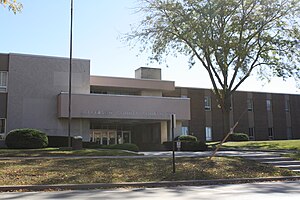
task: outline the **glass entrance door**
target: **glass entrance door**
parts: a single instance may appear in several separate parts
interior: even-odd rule
[[[117,131],[117,144],[131,143],[131,131]]]
[[[90,142],[95,142],[102,145],[106,145],[117,144],[117,139],[116,141],[117,135],[117,131],[115,130],[92,130]]]
[[[127,143],[131,143],[131,131],[125,131],[107,130],[92,130],[91,134],[91,138],[90,141],[93,142],[103,145],[122,144]]]

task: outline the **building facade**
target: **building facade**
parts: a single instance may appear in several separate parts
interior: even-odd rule
[[[169,119],[171,114],[176,114],[177,122],[176,135],[180,135],[182,123],[190,119],[190,98],[163,97],[163,92],[170,91],[175,91],[175,85],[173,81],[162,81],[160,69],[139,68],[136,72],[136,78],[118,78],[112,77],[90,76],[90,60],[74,59],[72,74],[72,123],[71,136],[82,136],[84,141],[90,141],[102,144],[134,143],[143,149],[155,149],[160,147],[162,142],[170,140]],[[35,128],[43,131],[51,136],[68,136],[68,94],[69,58],[63,58],[15,54],[0,54],[1,91],[0,96],[0,123],[2,140],[9,131],[19,128]]]
[[[232,127],[238,120],[238,125],[235,129],[234,132],[247,134],[251,140],[270,140],[275,139],[279,140],[284,139],[300,139],[300,95],[290,94],[283,94],[269,93],[236,91],[232,97],[231,102],[230,123]],[[183,124],[184,129],[187,130],[188,134],[195,135],[199,139],[203,141],[218,141],[222,140],[224,136],[223,131],[223,122],[221,109],[219,108],[215,97],[212,90],[208,89],[191,88],[177,87],[175,91],[165,95],[176,97],[186,97],[190,99],[191,119]]]
[[[166,81],[161,79],[161,70],[154,68],[140,68],[135,71],[135,78],[127,78],[96,76],[90,76],[90,61],[82,59],[73,59],[72,88],[72,123],[71,136],[82,136],[84,141],[91,141],[106,145],[111,144],[134,143],[144,150],[160,149],[162,142],[170,140],[170,114],[176,114],[176,124],[175,135],[188,134],[195,135],[199,140],[206,141],[220,140],[223,136],[222,114],[210,89],[175,87],[174,81]],[[42,130],[51,136],[67,136],[68,110],[68,91],[69,59],[54,57],[17,54],[0,54],[0,138],[3,140],[8,132],[17,128],[34,128]],[[300,95],[263,93],[255,92],[236,92],[232,98],[231,125],[240,120],[235,132],[241,132],[249,134],[250,138],[254,140],[281,139],[300,139]]]

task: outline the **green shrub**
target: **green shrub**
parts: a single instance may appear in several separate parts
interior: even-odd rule
[[[177,136],[177,140],[182,141],[192,141],[196,142],[197,141],[197,137],[190,135],[182,135],[178,137]]]
[[[134,144],[129,143],[121,144],[106,145],[102,145],[94,142],[83,142],[83,148],[93,148],[110,149],[116,149],[132,151],[138,152],[139,150],[138,146]]]
[[[48,143],[48,139],[46,134],[38,130],[34,129],[16,129],[11,131],[10,131],[6,137],[5,142],[8,148],[27,149],[43,148],[47,147]]]
[[[249,141],[249,136],[247,134],[243,133],[234,133],[230,135],[228,139],[228,141]]]
[[[181,146],[180,151],[203,151],[207,150],[207,146],[204,142],[198,141],[181,141]],[[172,141],[166,141],[168,142],[163,142],[165,149],[171,151],[173,147],[172,146]],[[175,150],[178,151],[177,146],[175,141]]]

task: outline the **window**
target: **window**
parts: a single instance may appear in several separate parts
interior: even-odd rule
[[[249,129],[249,134],[248,135],[250,140],[254,140],[255,139],[254,134],[254,129],[255,128],[251,127]]]
[[[290,111],[290,104],[289,100],[285,100],[285,111],[288,112]]]
[[[253,111],[253,100],[252,99],[248,99],[247,102],[247,107],[248,111]]]
[[[182,135],[188,135],[188,127],[184,126],[182,126]]]
[[[267,111],[271,111],[272,106],[271,101],[270,99],[267,99],[266,102]]]
[[[273,128],[268,128],[268,133],[269,139],[273,139]]]
[[[211,98],[209,96],[205,96],[204,99],[205,109],[206,111],[210,111],[211,109]]]
[[[7,90],[7,72],[1,71],[0,72],[0,92],[6,92]]]
[[[5,130],[5,119],[0,119],[0,140],[4,140]]]
[[[211,127],[207,127],[205,128],[206,136],[206,141],[212,141],[212,128]]]

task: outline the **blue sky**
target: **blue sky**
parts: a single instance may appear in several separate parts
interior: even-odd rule
[[[131,48],[120,40],[121,36],[130,31],[130,24],[137,24],[140,19],[138,15],[134,13],[134,9],[137,5],[137,0],[74,0],[74,7],[73,56],[79,58],[91,59],[91,74],[96,75],[111,76],[134,77],[134,70],[141,66],[158,67],[162,69],[162,75],[164,80],[174,80],[177,86],[208,88],[212,88],[207,74],[200,65],[196,65],[191,69],[188,68],[187,58],[183,57],[173,58],[169,58],[167,61],[168,68],[165,64],[160,65],[157,63],[149,64],[147,53],[137,56],[140,52],[135,48]],[[24,6],[22,13],[16,15],[0,6],[0,25],[1,29],[0,46],[0,53],[20,53],[67,57],[69,56],[69,38],[70,16],[70,0],[19,0]],[[253,76],[241,86],[239,90],[261,91],[270,92],[293,93],[300,94],[300,90],[295,87],[295,83],[291,80],[284,82],[279,78],[274,78],[271,83],[260,82]]]

